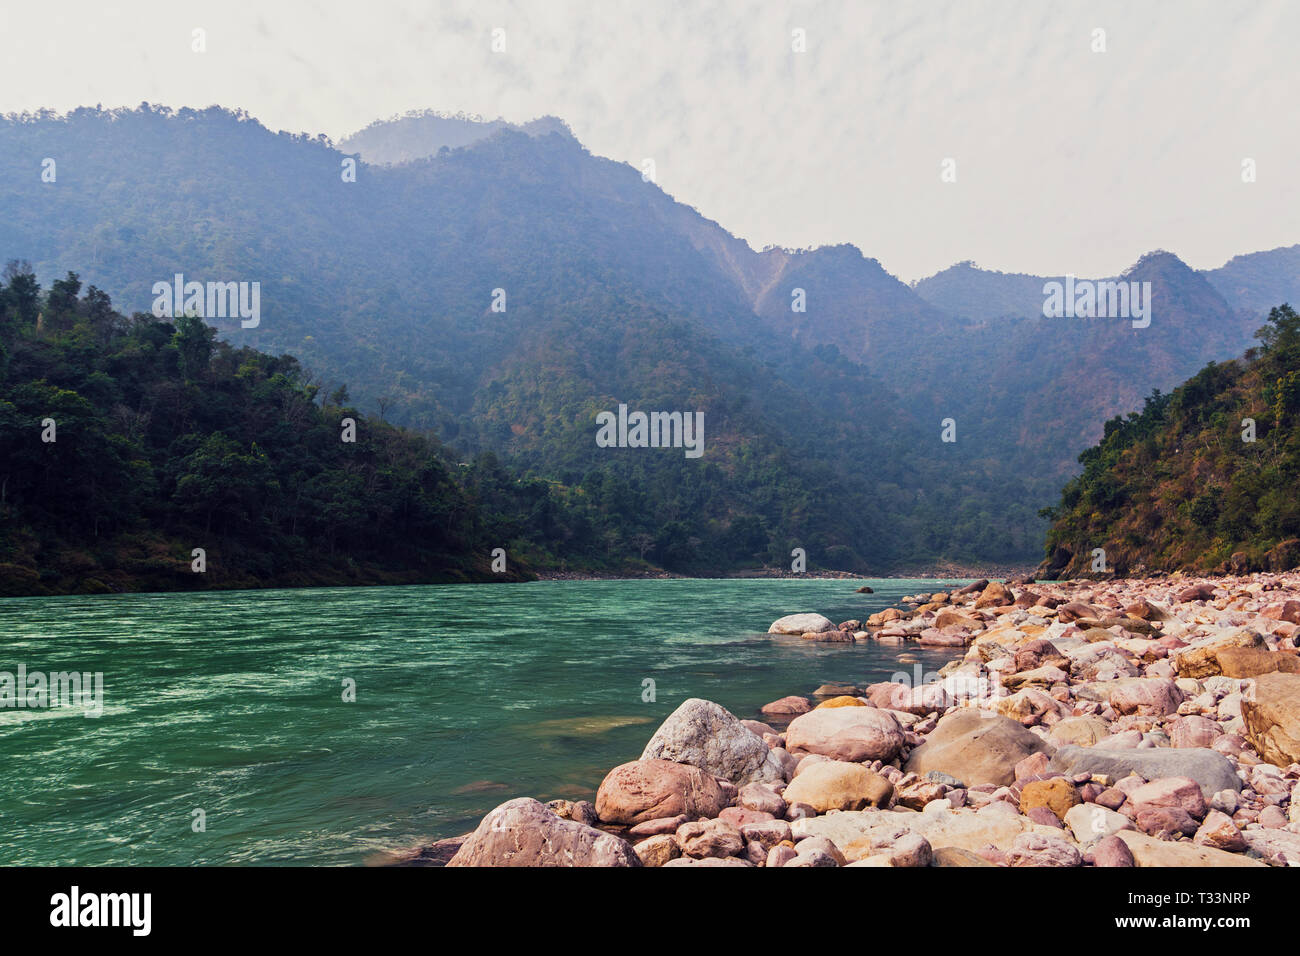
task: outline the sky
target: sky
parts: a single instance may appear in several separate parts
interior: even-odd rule
[[[543,115],[560,116],[592,152],[641,167],[650,158],[660,187],[757,247],[852,243],[908,282],[967,259],[1008,273],[1113,275],[1156,247],[1173,251],[1195,268],[1215,268],[1233,255],[1300,243],[1300,124],[1296,123],[1295,39],[1300,38],[1300,2],[962,1],[708,0],[472,0],[468,2],[179,0],[45,2],[0,8],[0,112],[139,104],[242,108],[271,128],[341,138],[374,120],[426,108],[522,122]]]

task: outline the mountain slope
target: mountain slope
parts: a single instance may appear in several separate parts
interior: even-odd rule
[[[1300,398],[1300,317],[1288,305],[1272,309],[1259,336],[1263,347],[1249,351],[1243,360],[1209,365],[1170,394],[1150,396],[1141,412],[1106,422],[1103,442],[1082,453],[1083,473],[1066,485],[1059,505],[1051,511],[1053,521],[1040,574],[1051,577],[1091,573],[1093,548],[1104,549],[1107,567],[1120,575],[1148,570],[1287,570],[1300,563]]]
[[[261,282],[262,314],[256,329],[212,318],[230,343],[292,354],[329,383],[347,381],[362,404],[394,422],[434,432],[466,457],[495,452],[509,468],[572,490],[610,478],[645,483],[649,516],[627,515],[625,531],[686,507],[671,494],[698,479],[698,463],[663,455],[622,457],[594,444],[594,413],[625,401],[631,408],[706,410],[711,443],[705,457],[727,480],[695,522],[699,558],[739,567],[761,553],[774,563],[808,540],[846,567],[879,569],[945,558],[1007,560],[1031,555],[1045,525],[1034,513],[1073,469],[1076,452],[1097,437],[1097,421],[1134,407],[1152,387],[1170,387],[1210,359],[1239,353],[1250,332],[1210,286],[1173,257],[1144,259],[1131,272],[1156,283],[1159,307],[1151,329],[1133,330],[1125,322],[1044,320],[1039,313],[995,322],[977,308],[939,308],[851,246],[758,252],[622,164],[593,156],[556,122],[516,129],[428,116],[368,127],[347,146],[393,165],[360,164],[354,183],[343,174],[349,158],[324,139],[271,133],[241,113],[148,109],[6,119],[0,126],[0,203],[13,213],[0,222],[0,253],[32,259],[43,276],[75,269],[131,307],[148,308],[154,283],[183,272],[187,279]],[[762,548],[734,547],[733,524],[761,527]],[[58,182],[44,183],[35,172],[43,156],[58,157]],[[941,420],[957,419],[957,442],[941,442]],[[774,489],[805,503],[786,509]]]

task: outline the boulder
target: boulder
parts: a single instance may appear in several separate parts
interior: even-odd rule
[[[1109,704],[1120,715],[1162,716],[1174,713],[1183,699],[1182,693],[1173,681],[1165,678],[1125,678],[1110,682]]]
[[[1136,772],[1143,780],[1154,780],[1167,777],[1188,777],[1197,782],[1207,799],[1224,788],[1240,792],[1242,784],[1231,761],[1215,751],[1201,748],[1176,749],[1172,748],[1111,749],[1096,747],[1089,748],[1066,746],[1057,750],[1048,767],[1053,771],[1068,774],[1083,773],[1104,774],[1118,781]]]
[[[775,820],[766,822],[746,824],[740,828],[742,836],[748,843],[759,843],[767,852],[784,841],[793,842],[790,824],[783,820]]]
[[[1064,718],[1053,725],[1049,730],[1048,739],[1051,744],[1057,747],[1072,745],[1087,747],[1106,739],[1110,734],[1108,722],[1099,717],[1086,715],[1082,716]]]
[[[1127,845],[1138,867],[1174,867],[1263,866],[1263,864],[1238,854],[1231,853],[1186,841],[1166,841],[1147,834],[1134,831],[1123,831],[1114,835]]]
[[[702,699],[692,698],[684,701],[662,724],[648,742],[641,756],[642,760],[664,759],[697,767],[706,772],[741,785],[753,782],[776,782],[784,780],[784,771],[779,761],[759,736],[744,726],[740,720],[718,704]]]
[[[990,846],[1008,847],[1018,835],[1026,832],[1059,833],[1048,828],[1039,826],[1017,812],[1014,806],[1004,805],[1005,809],[998,809],[1001,800],[982,809],[944,809],[940,803],[925,812],[878,810],[846,811],[795,821],[791,826],[796,839],[813,836],[826,836],[846,854],[854,857],[872,855],[873,832],[882,827],[894,829],[904,828],[921,835],[934,847],[952,847],[979,852]]]
[[[1272,651],[1259,647],[1234,647],[1217,650],[1215,657],[1220,673],[1226,677],[1241,679],[1255,677],[1268,673],[1278,672],[1295,674],[1300,672],[1300,658],[1294,652]]]
[[[816,709],[841,707],[848,706],[868,706],[865,702],[854,696],[844,695],[830,698],[818,704]]]
[[[694,821],[683,824],[676,833],[676,841],[683,855],[696,858],[716,857],[721,858],[736,856],[745,851],[745,841],[739,828],[724,820],[718,819]]]
[[[831,620],[820,614],[814,613],[799,613],[781,617],[770,625],[768,633],[799,636],[808,633],[836,630],[836,626]]]
[[[1193,842],[1200,845],[1227,852],[1241,852],[1247,849],[1248,845],[1240,830],[1229,815],[1218,810],[1210,810],[1193,837]]]
[[[856,762],[867,760],[889,761],[899,754],[905,743],[903,731],[896,718],[886,711],[871,707],[843,707],[814,710],[795,718],[786,731],[786,747],[789,752],[818,754],[837,760]]]
[[[783,817],[787,808],[787,802],[771,784],[753,783],[740,787],[737,800],[739,806],[746,809],[770,813],[777,817]]]
[[[912,752],[905,765],[904,770],[924,775],[935,770],[949,774],[969,786],[982,784],[1009,785],[1015,781],[1015,764],[1031,754],[1052,751],[1050,745],[1015,721],[973,708],[963,708],[950,713],[941,719],[922,745]]]
[[[1224,733],[1217,721],[1198,715],[1191,715],[1176,719],[1167,727],[1171,746],[1178,749],[1197,748],[1211,748],[1216,739]]]
[[[693,766],[660,759],[631,761],[616,767],[607,774],[598,789],[595,805],[599,818],[606,823],[633,825],[652,820],[683,815],[689,819],[715,817],[728,803],[721,787],[713,776]]]
[[[988,584],[975,602],[975,609],[990,607],[1008,606],[1014,604],[1014,596],[1010,589],[1003,584],[995,581]]]
[[[1241,704],[1241,715],[1245,726],[1244,735],[1258,754],[1269,763],[1282,768],[1300,761],[1300,674],[1271,673],[1257,676],[1253,693],[1243,698]]]
[[[1014,840],[1007,854],[1007,865],[1014,867],[1074,867],[1082,865],[1082,856],[1076,847],[1062,837],[1041,833],[1021,833]]]
[[[1264,644],[1262,636],[1255,630],[1248,628],[1240,628],[1198,639],[1173,653],[1173,661],[1179,677],[1199,679],[1221,674],[1221,666],[1217,658],[1219,652],[1233,648],[1261,648]]]
[[[673,834],[657,834],[634,845],[634,850],[644,866],[651,867],[661,867],[680,856],[680,850]]]
[[[807,698],[791,695],[766,704],[761,708],[761,712],[768,715],[797,715],[807,713],[813,709]]]
[[[1124,841],[1114,834],[1099,840],[1091,853],[1095,867],[1118,868],[1135,867],[1137,864],[1132,852]]]
[[[474,866],[519,867],[594,866],[633,867],[641,866],[642,862],[630,844],[615,836],[580,822],[563,819],[540,802],[530,798],[518,798],[504,803],[488,813],[447,865],[451,867]]]
[[[783,796],[788,803],[804,803],[823,813],[833,810],[858,810],[886,805],[893,794],[893,786],[886,778],[869,770],[860,764],[828,759],[819,763],[795,778],[786,789]]]
[[[1096,804],[1078,804],[1069,809],[1065,817],[1065,822],[1079,844],[1086,845],[1102,840],[1122,830],[1133,829],[1133,824],[1128,817]]]
[[[1027,814],[1034,808],[1046,808],[1059,820],[1064,822],[1070,809],[1080,803],[1078,792],[1072,781],[1063,777],[1054,777],[1049,779],[1032,781],[1023,785],[1019,804],[1021,812]]]

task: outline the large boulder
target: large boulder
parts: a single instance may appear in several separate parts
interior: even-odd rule
[[[1222,667],[1217,658],[1220,651],[1235,648],[1261,648],[1264,643],[1261,634],[1249,628],[1240,628],[1198,639],[1174,653],[1173,661],[1179,677],[1199,679],[1222,674]]]
[[[664,722],[650,739],[641,756],[642,760],[663,759],[691,765],[740,785],[756,782],[784,782],[785,776],[780,762],[759,736],[747,728],[740,720],[718,704],[702,699],[692,698],[683,702]]]
[[[923,836],[934,848],[952,847],[979,852],[991,846],[1008,848],[1019,834],[1030,832],[1059,834],[1061,830],[1040,825],[1010,808],[1008,813],[997,807],[980,809],[941,809],[926,812],[874,810],[848,811],[801,819],[793,822],[792,831],[796,840],[821,835],[829,839],[852,861],[874,854],[881,832],[892,832],[901,827]]]
[[[899,754],[905,743],[904,733],[897,719],[887,711],[871,707],[844,707],[814,710],[795,718],[786,730],[786,748],[789,752],[820,754],[835,760],[855,762],[875,760],[889,761]]]
[[[1129,847],[1137,867],[1180,867],[1263,866],[1259,861],[1235,853],[1231,853],[1186,841],[1166,841],[1144,833],[1125,830],[1114,835]]]
[[[1035,734],[1013,720],[973,708],[962,708],[941,719],[922,745],[912,752],[903,769],[923,775],[935,770],[947,773],[969,786],[982,784],[1009,785],[1015,781],[1015,763],[1035,753],[1051,753],[1052,748]]]
[[[728,803],[721,787],[713,776],[693,766],[660,759],[649,759],[626,763],[612,769],[600,784],[595,803],[597,814],[602,822],[617,824],[632,825],[651,820],[684,815],[689,819],[716,817]]]
[[[1161,716],[1175,713],[1183,700],[1183,695],[1173,680],[1165,678],[1138,678],[1134,677],[1105,682],[1109,689],[1108,701],[1111,707],[1120,715]]]
[[[1049,764],[1049,770],[1068,774],[1083,773],[1105,774],[1118,780],[1134,772],[1147,781],[1171,777],[1188,777],[1195,781],[1207,798],[1224,789],[1240,792],[1242,784],[1231,761],[1215,751],[1202,748],[1167,748],[1112,749],[1101,747],[1065,746],[1056,751]]]
[[[833,810],[858,810],[886,805],[893,793],[893,786],[886,778],[869,770],[861,764],[827,759],[818,763],[796,777],[784,791],[783,798],[788,804],[804,803],[823,813]]]
[[[643,864],[632,846],[622,839],[580,822],[563,819],[540,802],[530,798],[520,798],[506,802],[487,814],[447,865],[453,867],[472,866],[520,867],[594,866],[638,867]]]
[[[1300,674],[1270,673],[1255,678],[1254,694],[1247,694],[1240,704],[1247,739],[1263,759],[1279,767],[1300,762]]]
[[[768,633],[799,636],[807,633],[837,630],[836,626],[831,620],[820,614],[814,613],[798,613],[785,616],[775,621],[770,627]]]

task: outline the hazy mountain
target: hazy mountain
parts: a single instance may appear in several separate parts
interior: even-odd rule
[[[453,149],[473,144],[502,129],[510,129],[534,136],[546,135],[552,132],[572,136],[566,124],[556,117],[543,117],[525,124],[515,125],[501,120],[483,121],[463,116],[445,115],[431,111],[410,113],[395,119],[375,122],[343,139],[337,146],[345,153],[357,153],[367,164],[392,165],[437,155],[442,149]]]
[[[1108,417],[1134,408],[1152,388],[1170,388],[1209,360],[1239,354],[1261,316],[1235,312],[1211,283],[1166,252],[1142,258],[1127,277],[1153,283],[1155,308],[1150,328],[1134,330],[1125,319],[1044,319],[1041,287],[1030,303],[1027,280],[958,267],[910,288],[852,246],[757,251],[622,164],[593,156],[556,120],[516,128],[424,114],[369,126],[338,151],[324,138],[270,133],[248,117],[216,110],[152,109],[10,119],[0,125],[0,203],[11,212],[0,224],[0,255],[28,257],[44,277],[75,269],[126,308],[148,309],[155,281],[260,280],[263,312],[257,328],[211,319],[233,343],[292,353],[329,382],[346,381],[366,409],[383,400],[388,420],[434,431],[466,454],[495,450],[515,467],[570,486],[592,472],[629,484],[645,530],[667,515],[681,523],[678,548],[744,561],[779,561],[807,540],[843,566],[879,566],[942,557],[988,560],[1034,555],[1044,524],[1035,516]],[[634,409],[706,409],[711,450],[703,461],[595,448],[594,415],[623,401]],[[941,442],[941,418],[957,420],[957,442]],[[57,182],[40,181],[43,157],[57,159]],[[347,151],[362,154],[355,182],[346,181]]]

